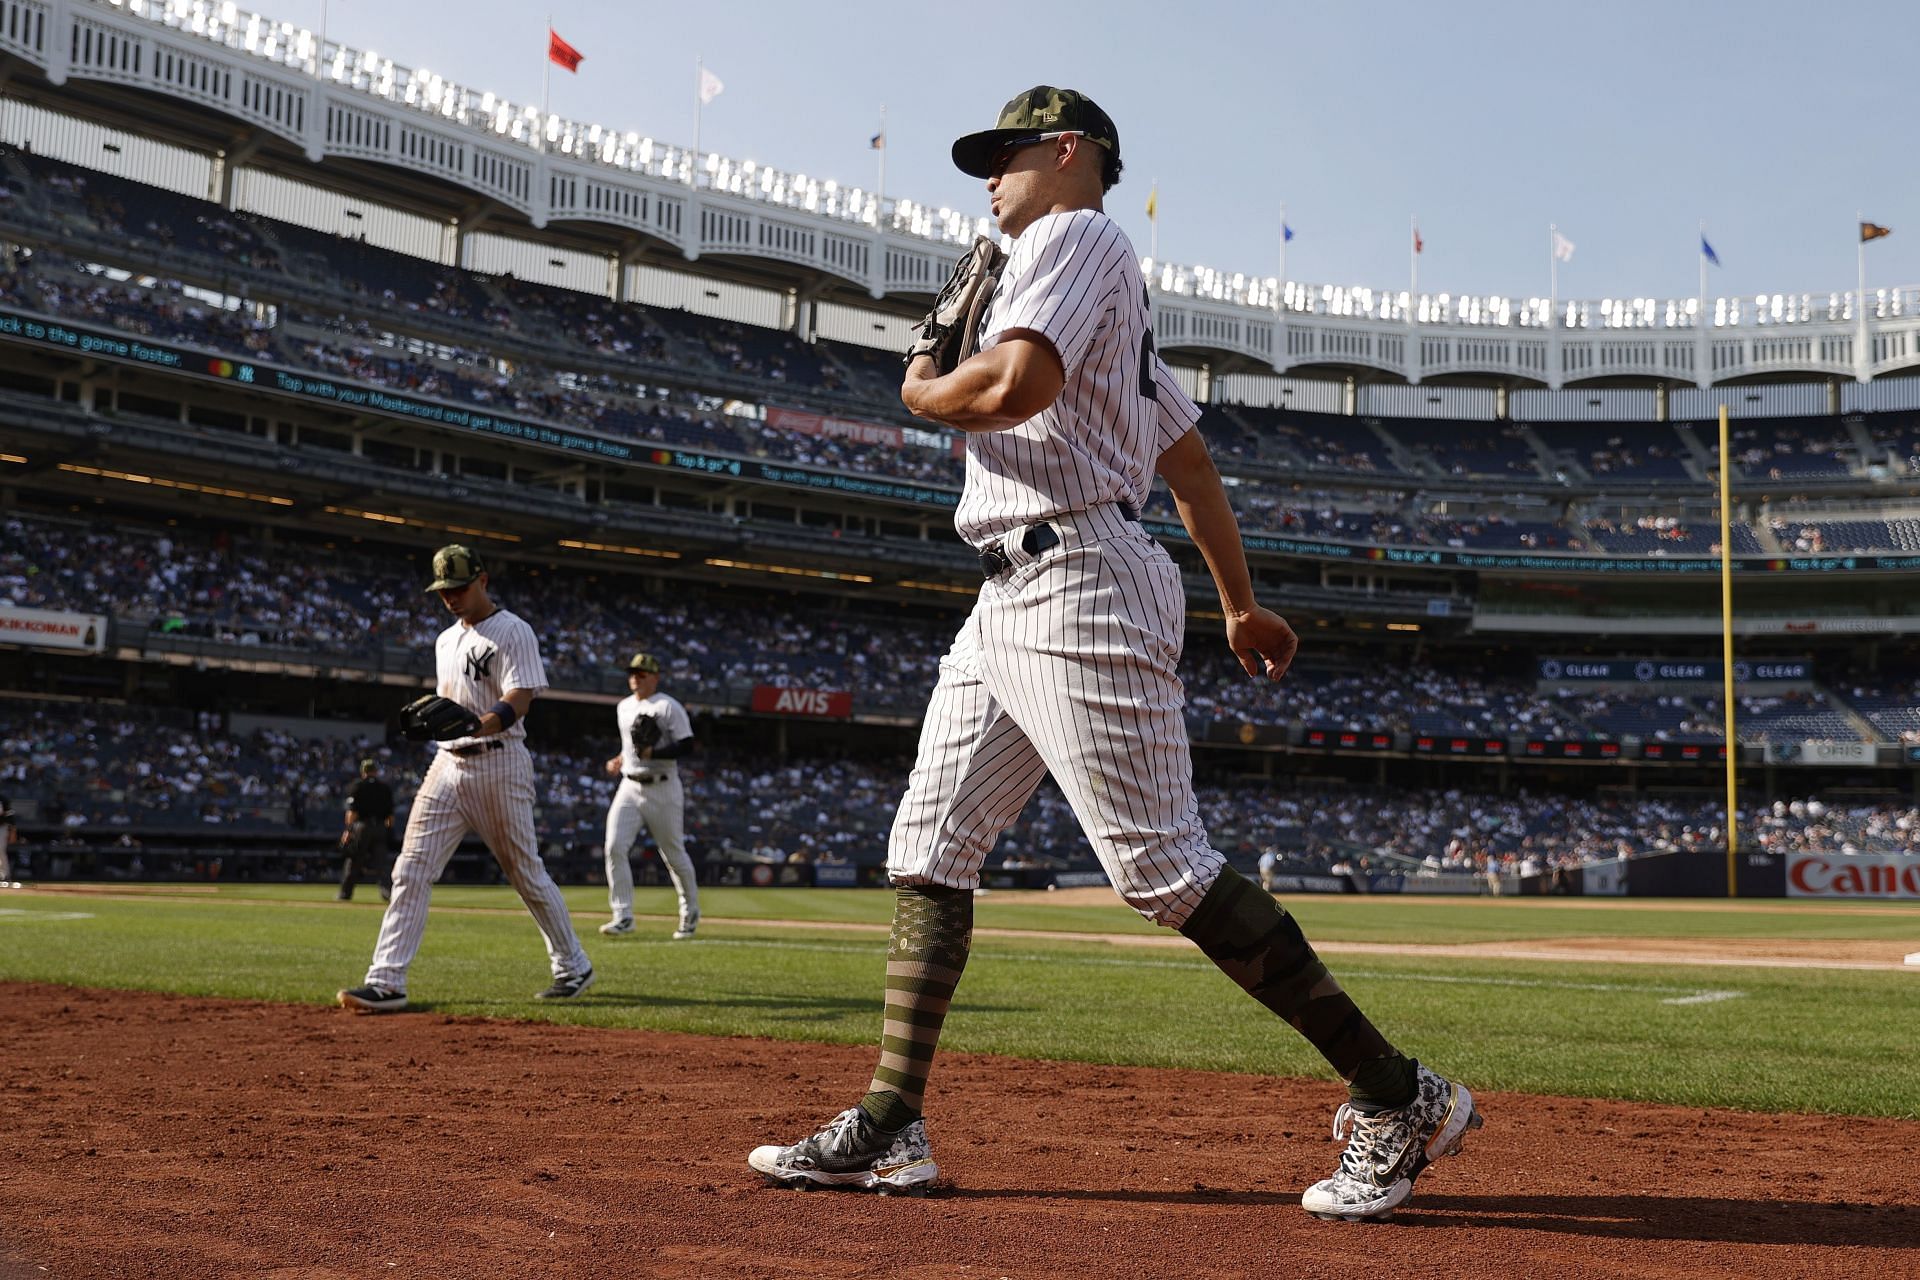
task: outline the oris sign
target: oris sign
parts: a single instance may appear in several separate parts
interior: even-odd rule
[[[1894,898],[1920,900],[1920,855],[1858,855],[1795,853],[1789,855],[1786,879],[1788,897],[1851,898]]]

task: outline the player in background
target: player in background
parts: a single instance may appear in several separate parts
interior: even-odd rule
[[[1281,678],[1298,648],[1293,629],[1255,600],[1235,518],[1196,422],[1201,414],[1157,358],[1137,254],[1101,205],[1122,167],[1114,123],[1084,94],[1041,86],[1008,102],[995,128],[957,140],[952,155],[962,171],[985,180],[995,218],[1014,242],[980,332],[980,352],[944,376],[924,355],[908,366],[901,399],[912,412],[966,432],[966,476],[955,528],[980,553],[984,587],[941,667],[886,860],[896,895],[879,1060],[864,1098],[810,1138],[752,1150],[749,1165],[776,1182],[913,1190],[937,1177],[921,1112],[936,1043],[970,948],[974,894],[984,858],[1048,772],[1063,790],[1116,891],[1144,917],[1182,932],[1241,987],[1307,1037],[1349,1086],[1334,1129],[1351,1134],[1337,1171],[1302,1197],[1315,1216],[1353,1220],[1385,1216],[1411,1196],[1413,1179],[1480,1122],[1470,1094],[1396,1050],[1345,994],[1286,911],[1212,848],[1198,816],[1177,664],[1184,637],[1184,589],[1179,567],[1137,521],[1157,469],[1219,589],[1228,643],[1250,677]]]
[[[0,797],[0,890],[23,888],[22,883],[12,879],[11,850],[18,842],[15,814],[6,797]]]
[[[392,789],[377,777],[378,765],[373,758],[360,761],[358,780],[349,789],[340,844],[345,856],[337,898],[342,901],[351,901],[359,876],[380,876],[380,894],[383,901],[391,900],[390,879],[380,871],[386,864],[395,809]]]
[[[442,548],[433,558],[433,580],[427,587],[457,619],[436,640],[437,693],[480,716],[475,734],[440,743],[411,807],[402,849],[392,869],[392,891],[364,986],[338,992],[339,1003],[358,1012],[392,1012],[407,1007],[407,973],[424,933],[431,889],[467,832],[480,835],[535,919],[547,948],[553,981],[536,999],[573,999],[593,983],[595,973],[574,932],[565,903],[539,855],[532,814],[535,791],[533,765],[525,744],[524,717],[547,683],[535,636],[527,623],[490,599],[488,574],[476,553],[455,543]]]
[[[627,677],[631,695],[615,707],[621,751],[606,761],[608,775],[621,778],[606,818],[605,865],[612,919],[599,928],[602,935],[617,936],[633,932],[633,882],[629,856],[642,823],[646,826],[672,879],[678,898],[678,924],[672,939],[682,941],[694,938],[700,915],[696,874],[684,844],[684,790],[677,762],[697,746],[687,711],[678,700],[659,691],[661,665],[653,655],[638,652],[628,663]]]

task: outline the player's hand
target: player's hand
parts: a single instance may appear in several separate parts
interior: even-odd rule
[[[605,766],[605,770],[609,776],[619,777],[622,771],[622,761],[620,755],[607,759]]]
[[[1283,676],[1291,664],[1299,646],[1298,636],[1283,618],[1267,609],[1256,605],[1247,613],[1228,616],[1226,628],[1228,643],[1248,675],[1256,679],[1264,677],[1277,680]]]

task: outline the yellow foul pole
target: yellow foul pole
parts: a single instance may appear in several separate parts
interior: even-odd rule
[[[1736,760],[1737,756],[1732,615],[1732,552],[1730,530],[1730,475],[1732,464],[1729,445],[1729,415],[1725,405],[1719,409],[1719,461],[1723,663],[1723,696],[1725,745],[1727,895],[1737,897],[1736,864],[1737,847],[1736,788]]]

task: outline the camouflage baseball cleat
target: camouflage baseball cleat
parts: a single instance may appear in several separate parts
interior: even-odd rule
[[[891,1133],[878,1129],[858,1106],[842,1113],[819,1132],[791,1146],[762,1145],[748,1155],[748,1165],[776,1184],[809,1189],[815,1184],[873,1190],[885,1194],[904,1192],[921,1195],[937,1176],[923,1120],[916,1119],[902,1129]]]
[[[1326,1220],[1355,1221],[1386,1218],[1411,1198],[1414,1179],[1436,1159],[1458,1153],[1466,1133],[1483,1125],[1469,1090],[1419,1066],[1414,1100],[1403,1108],[1368,1115],[1345,1103],[1335,1112],[1334,1137],[1348,1140],[1335,1175],[1311,1186],[1302,1196],[1303,1207],[1313,1216]]]

